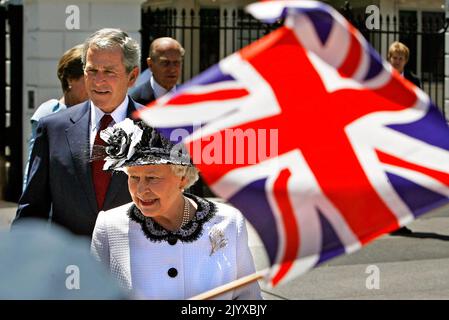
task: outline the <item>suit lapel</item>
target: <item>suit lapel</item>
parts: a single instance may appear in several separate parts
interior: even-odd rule
[[[148,80],[148,81],[143,87],[142,93],[141,98],[142,96],[142,101],[146,101],[150,102],[154,100],[155,100],[154,92],[151,86],[150,80]]]
[[[83,107],[78,109],[76,113],[72,114],[70,120],[73,124],[66,130],[66,137],[70,148],[75,169],[83,189],[86,194],[88,201],[93,213],[96,215],[98,211],[95,197],[95,193],[91,175],[90,156],[90,144],[89,139],[90,125],[90,103],[86,102]]]
[[[113,172],[110,183],[105,199],[104,204],[104,208],[111,208],[113,202],[117,195],[125,193],[128,194],[127,175],[122,172]],[[127,118],[132,118],[132,114],[136,111],[136,107],[134,101],[129,96],[129,100],[127,112]]]

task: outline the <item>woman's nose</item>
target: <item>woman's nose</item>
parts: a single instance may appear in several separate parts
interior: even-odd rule
[[[150,184],[143,179],[142,180],[144,181],[140,181],[137,187],[137,191],[139,195],[152,194]]]

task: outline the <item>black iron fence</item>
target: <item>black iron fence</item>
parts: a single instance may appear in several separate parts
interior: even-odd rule
[[[0,119],[0,199],[4,199],[10,201],[17,201],[20,197],[22,186],[22,148],[23,132],[22,128],[23,84],[23,6],[11,4],[0,4]]]
[[[148,55],[149,44],[157,37],[170,36],[177,39],[186,48],[186,53],[182,81],[184,82],[226,56],[267,34],[281,25],[281,21],[274,24],[265,24],[253,18],[240,9],[228,10],[206,8],[198,10],[154,9],[148,7],[142,10],[142,69],[146,68],[145,60]],[[363,15],[355,16],[349,7],[340,10],[361,32],[370,43],[385,57],[389,46],[395,39],[404,43],[410,48],[411,53],[409,62],[407,66],[422,80],[423,89],[443,111],[444,99],[444,13],[422,13],[422,18],[419,22],[415,12],[401,11],[398,17],[380,16],[379,29],[370,29],[366,26],[367,16]]]

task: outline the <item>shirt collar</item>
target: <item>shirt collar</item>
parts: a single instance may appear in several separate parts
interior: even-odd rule
[[[110,114],[112,117],[114,121],[114,123],[118,123],[126,119],[127,113],[127,109],[129,101],[128,95],[127,97],[126,95],[122,103]],[[92,130],[97,130],[97,126],[98,126],[101,119],[105,113],[92,102],[94,101],[90,101],[91,105],[91,118]]]
[[[176,85],[170,90],[168,91],[159,84],[157,82],[154,78],[155,77],[151,76],[150,83],[154,93],[155,98],[157,99],[159,98],[167,93],[172,93],[176,92]]]

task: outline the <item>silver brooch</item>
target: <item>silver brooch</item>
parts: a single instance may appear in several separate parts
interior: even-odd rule
[[[224,231],[216,227],[215,227],[209,232],[209,236],[211,243],[211,249],[210,256],[214,253],[221,248],[223,248],[227,245],[228,241],[224,236]]]

